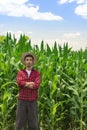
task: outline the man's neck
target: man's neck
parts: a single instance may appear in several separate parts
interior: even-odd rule
[[[32,67],[26,67],[26,70],[32,70]]]

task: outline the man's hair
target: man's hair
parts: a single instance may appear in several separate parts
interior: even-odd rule
[[[25,56],[24,59],[24,61],[27,57],[31,57],[34,61],[34,57],[31,55],[29,54]]]

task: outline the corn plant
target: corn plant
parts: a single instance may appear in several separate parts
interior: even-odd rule
[[[24,67],[20,61],[22,53],[26,52],[27,51],[32,52],[36,54],[38,58],[38,63],[34,66],[36,67],[34,68],[39,70],[41,74],[41,83],[39,91],[38,108],[38,114],[39,120],[40,130],[86,130],[87,128],[87,116],[86,118],[87,112],[87,65],[87,48],[83,51],[82,49],[78,51],[73,51],[72,48],[69,48],[67,43],[62,47],[54,41],[54,47],[50,47],[50,44],[44,44],[44,41],[41,42],[40,46],[31,44],[31,39],[24,35],[20,35],[20,36],[19,40],[16,40],[15,36],[12,38],[11,34],[7,33],[7,35],[3,37],[4,38],[0,40],[0,91],[0,129],[3,130],[13,130],[14,128],[16,112],[17,104],[18,91],[18,87],[16,82],[16,78],[17,72],[18,70],[23,68]]]

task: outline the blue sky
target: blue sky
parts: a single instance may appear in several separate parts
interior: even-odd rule
[[[63,45],[64,43],[68,42],[69,46],[73,48],[75,50],[82,48],[85,49],[87,46],[87,0],[46,0],[48,1],[42,0],[0,0],[0,35],[3,35],[7,33],[8,32],[10,32],[15,35],[18,39],[20,35],[20,33],[25,34],[29,36],[32,42],[32,44],[36,44],[40,45],[40,44],[43,39],[45,43],[49,43],[52,47],[55,41],[59,44]]]

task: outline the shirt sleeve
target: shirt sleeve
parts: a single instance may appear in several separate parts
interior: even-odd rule
[[[24,87],[26,83],[26,81],[24,81],[22,72],[20,71],[19,71],[16,78],[17,83],[19,87]]]
[[[40,73],[38,71],[36,78],[34,82],[33,89],[38,89],[40,85]]]

